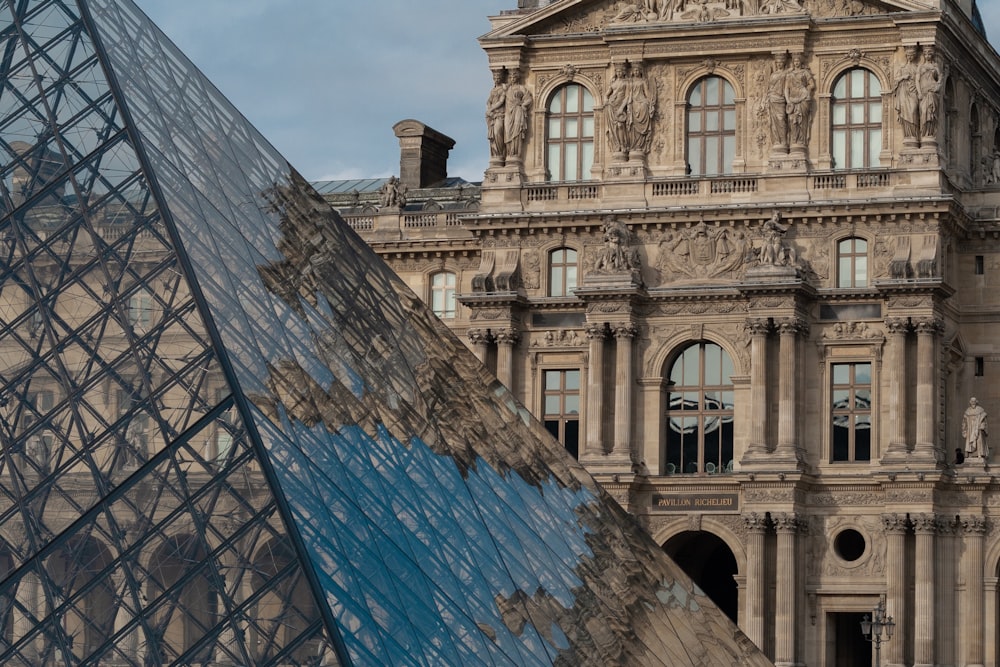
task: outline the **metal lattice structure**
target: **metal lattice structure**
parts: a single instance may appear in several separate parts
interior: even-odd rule
[[[1,0],[0,5],[0,522],[0,665],[456,665],[767,664],[757,651],[529,416],[242,117],[128,0]]]

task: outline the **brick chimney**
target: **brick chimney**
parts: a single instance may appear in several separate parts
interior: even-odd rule
[[[400,143],[400,170],[399,179],[408,188],[422,188],[434,186],[447,178],[447,163],[449,151],[456,145],[454,140],[416,120],[409,119],[398,122],[392,128]]]

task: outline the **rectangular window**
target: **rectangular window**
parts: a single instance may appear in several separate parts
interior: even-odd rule
[[[975,357],[975,377],[983,377],[985,373],[984,357],[978,356],[980,357]]]
[[[975,275],[984,275],[984,256],[978,254],[975,258]]]
[[[543,422],[546,428],[570,453],[576,459],[579,455],[579,423],[580,401],[580,370],[547,370],[543,372]]]
[[[871,428],[872,424],[872,364],[868,362],[860,363],[839,363],[831,365],[831,461],[836,462],[862,462],[871,460],[872,452]]]
[[[128,311],[129,323],[134,327],[141,329],[148,329],[153,321],[153,296],[147,289],[141,289],[129,297],[128,306]]]

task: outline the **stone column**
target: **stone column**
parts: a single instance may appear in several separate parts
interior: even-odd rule
[[[639,332],[636,325],[630,322],[624,322],[613,325],[612,332],[616,340],[616,390],[614,433],[614,445],[612,453],[616,458],[631,459],[631,442],[633,390],[634,385],[633,356],[633,340]]]
[[[905,318],[887,318],[885,324],[889,337],[887,368],[889,384],[887,402],[889,422],[888,427],[888,454],[905,454],[908,449],[906,439],[907,407],[906,402],[906,343],[909,321]]]
[[[893,513],[881,515],[882,525],[887,537],[886,568],[886,615],[892,616],[897,628],[896,640],[882,645],[887,667],[904,667],[904,642],[906,622],[905,603],[907,588],[905,565],[905,537],[908,526],[906,516]]]
[[[765,574],[766,570],[765,555],[765,535],[767,527],[766,518],[755,512],[742,516],[747,532],[746,607],[741,628],[747,636],[759,648],[763,649],[764,643],[766,605]]]
[[[770,322],[765,318],[747,320],[745,327],[751,336],[751,360],[750,395],[751,399],[749,428],[750,432],[747,455],[750,456],[768,453],[767,437],[768,427],[767,364],[767,337],[770,330]]]
[[[588,323],[586,327],[586,335],[589,341],[589,357],[587,398],[586,431],[583,455],[588,456],[593,456],[605,454],[602,429],[604,409],[603,405],[604,351],[609,329],[605,323],[601,323]]]
[[[488,330],[480,328],[474,328],[467,331],[467,335],[468,339],[472,345],[473,352],[479,360],[485,364],[487,360],[487,356],[488,348],[491,338]]]
[[[777,513],[773,518],[777,534],[777,578],[775,600],[776,611],[775,628],[775,667],[793,667],[796,663],[796,635],[799,619],[796,602],[797,598],[798,564],[796,556],[797,534],[799,527],[798,519],[794,513]]]
[[[37,576],[33,573],[28,573],[22,577],[17,587],[17,599],[24,607],[23,611],[14,608],[14,634],[13,638],[16,643],[33,630],[39,619],[43,618],[40,607],[40,586]],[[36,638],[22,650],[22,654],[29,660],[37,658],[39,654],[38,649],[39,638]]]
[[[937,524],[936,517],[932,514],[918,514],[913,520],[916,535],[915,544],[916,553],[915,572],[915,590],[914,667],[932,667],[934,663],[935,615],[935,600],[936,576],[934,556],[934,547]]]
[[[780,356],[778,442],[777,454],[779,459],[797,461],[799,457],[797,432],[798,372],[798,338],[800,333],[808,330],[807,325],[799,319],[786,319],[779,324],[779,333]]]
[[[962,576],[966,584],[965,603],[963,607],[964,614],[959,645],[964,647],[965,655],[964,665],[968,667],[984,667],[984,594],[983,587],[984,565],[984,541],[987,525],[985,517],[979,516],[962,517],[961,524],[966,554],[963,564]]]
[[[927,319],[916,323],[917,339],[916,442],[915,451],[928,461],[934,461],[936,418],[937,414],[936,395],[934,383],[937,351],[937,337],[943,326],[941,321],[936,319]]]
[[[497,346],[497,370],[496,374],[499,381],[516,394],[513,387],[513,349],[521,338],[519,333],[516,329],[510,328],[497,331],[495,335]]]

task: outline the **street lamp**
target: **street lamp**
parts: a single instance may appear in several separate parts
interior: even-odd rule
[[[881,644],[883,641],[883,632],[885,636],[884,641],[889,641],[893,635],[895,624],[892,617],[885,615],[885,609],[883,601],[880,599],[878,604],[870,617],[866,614],[860,623],[862,632],[866,640],[874,644],[875,650],[875,667],[880,667],[880,656]]]

